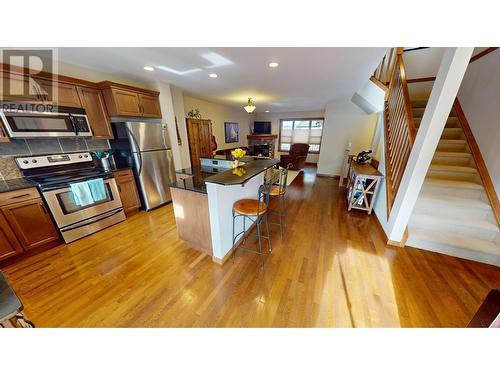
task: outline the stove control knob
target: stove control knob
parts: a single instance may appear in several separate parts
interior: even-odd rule
[[[30,162],[27,160],[23,160],[23,164],[27,164]]]
[[[84,156],[80,155],[77,157],[81,158]]]
[[[87,154],[85,154],[84,157],[87,158],[90,156]]]
[[[37,160],[36,159],[32,159],[32,163],[37,163]]]

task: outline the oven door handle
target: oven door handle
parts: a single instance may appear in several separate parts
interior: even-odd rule
[[[123,211],[123,208],[119,208],[114,211],[109,213],[106,215],[99,216],[97,219],[89,222],[85,221],[81,223],[77,224],[61,229],[60,230],[61,232],[65,232],[79,228],[92,224],[101,220],[104,219],[108,218],[117,214]]]

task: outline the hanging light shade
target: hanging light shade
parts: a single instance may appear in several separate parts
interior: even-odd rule
[[[249,113],[252,113],[256,108],[252,99],[253,98],[248,98],[248,101],[246,106],[244,106],[245,111]]]

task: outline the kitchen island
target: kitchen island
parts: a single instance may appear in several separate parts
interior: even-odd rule
[[[230,168],[230,163],[223,159],[201,159],[201,167],[193,169],[185,169],[177,171],[178,180],[171,185],[172,199],[179,237],[190,244],[193,248],[211,255],[213,260],[218,263],[223,263],[231,253],[232,247],[232,205],[238,200],[248,198],[257,199],[259,185],[263,183],[266,170],[279,164],[279,160],[275,159],[246,157],[242,159],[244,165],[234,168]],[[237,233],[243,230],[243,224],[238,221],[235,226],[235,232]]]

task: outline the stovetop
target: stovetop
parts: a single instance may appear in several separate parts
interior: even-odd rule
[[[83,181],[95,178],[106,178],[112,176],[112,172],[108,172],[95,168],[67,171],[29,176],[29,179],[37,183],[42,190],[48,190],[63,187],[76,182]]]

